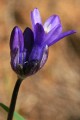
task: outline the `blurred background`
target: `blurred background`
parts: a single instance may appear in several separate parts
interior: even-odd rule
[[[59,15],[63,26],[63,31],[67,31],[72,29],[77,31],[77,33],[68,37],[65,38],[54,45],[49,49],[49,56],[46,64],[39,72],[34,75],[30,77],[25,79],[22,84],[20,89],[17,101],[16,110],[18,112],[26,119],[29,120],[80,120],[80,0],[16,0],[0,0],[0,101],[9,106],[13,89],[17,78],[16,74],[12,71],[10,64],[10,52],[9,48],[10,34],[14,26],[19,26],[22,30],[23,31],[27,26],[31,27],[30,12],[36,7],[39,9],[42,17],[43,23],[44,23],[47,18],[52,15],[55,14]],[[0,120],[6,120],[7,116],[6,112],[1,108],[0,109]]]

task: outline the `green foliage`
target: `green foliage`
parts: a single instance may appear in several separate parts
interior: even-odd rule
[[[25,120],[23,117],[16,112],[14,112],[14,119],[17,120]],[[0,103],[0,106],[7,112],[9,112],[9,108],[5,105],[2,103]]]

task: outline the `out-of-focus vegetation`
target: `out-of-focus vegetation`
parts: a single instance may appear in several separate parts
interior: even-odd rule
[[[12,70],[10,66],[10,53],[9,46],[10,34],[13,27],[17,25],[23,30],[28,26],[31,27],[30,14],[31,10],[32,10],[36,7],[39,9],[42,17],[43,23],[47,18],[53,14],[57,14],[60,16],[63,27],[64,32],[65,31],[73,29],[77,31],[77,33],[68,37],[57,43],[53,46],[50,48],[48,61],[47,62],[43,69],[42,69],[36,74],[24,80],[19,92],[16,109],[20,114],[29,120],[80,120],[80,0],[16,0],[0,0],[0,101],[9,106],[12,92],[13,90],[14,85],[16,81],[16,75]],[[0,120],[6,120],[7,113],[0,108]]]

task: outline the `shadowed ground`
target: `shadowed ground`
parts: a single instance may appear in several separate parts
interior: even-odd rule
[[[11,30],[13,29],[13,27],[17,25],[23,30],[28,26],[31,27],[30,14],[31,10],[32,10],[36,7],[40,10],[43,22],[50,16],[53,14],[57,14],[60,16],[64,31],[69,31],[67,30],[73,29],[77,31],[77,33],[64,39],[56,44],[50,48],[48,61],[47,62],[43,69],[42,69],[36,74],[24,80],[19,92],[16,109],[20,114],[24,116],[25,119],[32,120],[80,120],[80,1],[78,0],[46,0],[16,0],[0,0],[0,101],[9,106],[12,92],[16,81],[16,75],[12,70],[10,66],[9,42]],[[0,120],[6,120],[7,114],[0,107]]]

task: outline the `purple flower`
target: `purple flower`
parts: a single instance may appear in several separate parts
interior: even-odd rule
[[[36,7],[31,13],[31,19],[32,23],[33,31],[29,28],[26,28],[23,34],[19,27],[14,27],[14,28],[11,34],[10,44],[11,56],[11,65],[13,70],[17,73],[19,77],[25,78],[27,76],[31,75],[35,73],[40,69],[41,69],[46,62],[46,61],[48,57],[48,50],[49,46],[53,45],[55,43],[66,36],[70,35],[71,34],[75,33],[74,29],[67,32],[62,32],[62,27],[59,16],[55,15],[52,16],[48,18],[44,24],[43,26],[42,23],[39,11]]]

